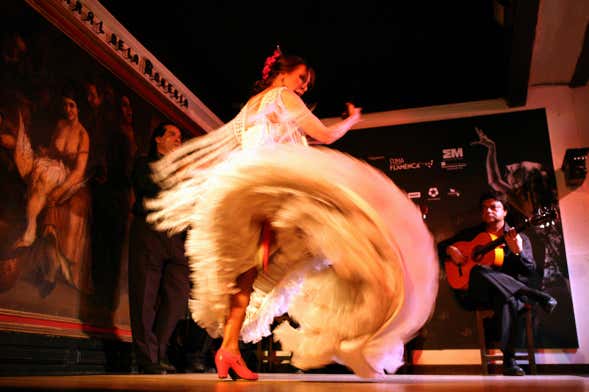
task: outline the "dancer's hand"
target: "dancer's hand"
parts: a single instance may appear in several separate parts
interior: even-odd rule
[[[347,114],[347,118],[352,118],[354,122],[356,122],[360,121],[361,117],[362,108],[357,107],[353,104],[349,102],[346,103]]]

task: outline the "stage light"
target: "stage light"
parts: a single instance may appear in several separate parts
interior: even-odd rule
[[[566,185],[576,187],[581,185],[584,181],[587,174],[586,159],[589,148],[570,148],[572,149],[567,149],[563,160],[562,169],[565,176]]]

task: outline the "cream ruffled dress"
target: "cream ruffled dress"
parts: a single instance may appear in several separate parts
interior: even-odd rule
[[[149,202],[150,219],[161,230],[176,232],[188,229],[186,248],[190,261],[194,286],[190,303],[193,319],[214,337],[222,336],[224,324],[229,311],[229,298],[236,290],[235,282],[238,275],[259,264],[257,256],[263,222],[269,222],[274,235],[268,271],[259,269],[241,333],[244,342],[255,342],[273,333],[283,350],[292,351],[292,364],[302,369],[315,368],[335,362],[345,365],[364,378],[395,372],[402,362],[404,343],[411,339],[431,316],[438,288],[438,262],[432,235],[423,222],[419,210],[390,179],[373,167],[348,155],[322,147],[309,147],[299,127],[304,116],[314,116],[305,108],[294,114],[285,108],[282,97],[285,88],[276,88],[253,98],[232,121],[210,134],[189,141],[154,165],[155,178],[163,189],[158,198]],[[274,318],[285,313],[299,325],[295,329],[286,321],[270,331]]]

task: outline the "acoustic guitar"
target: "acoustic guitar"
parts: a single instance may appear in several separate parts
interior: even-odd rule
[[[484,232],[479,234],[472,241],[461,241],[453,244],[467,259],[464,263],[458,264],[454,262],[451,258],[447,258],[444,264],[448,282],[453,289],[460,290],[466,290],[468,286],[470,272],[474,266],[479,265],[500,267],[503,263],[504,257],[503,245],[505,244],[505,236],[498,237],[489,233]],[[515,227],[515,231],[519,232],[530,226],[551,226],[556,218],[556,211],[552,208],[543,208],[531,217],[526,219],[520,224]]]

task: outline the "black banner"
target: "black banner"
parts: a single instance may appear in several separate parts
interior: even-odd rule
[[[540,207],[554,207],[558,213],[557,193],[545,109],[538,109],[499,114],[368,129],[351,132],[332,146],[367,161],[387,174],[421,209],[425,221],[438,242],[448,238],[460,230],[480,222],[478,203],[481,194],[490,188],[506,191],[509,197],[510,210],[507,221],[514,226],[534,214]],[[578,344],[561,223],[558,215],[553,224],[527,228],[526,233],[531,239],[538,270],[534,283],[557,299],[559,304],[553,314],[547,315],[541,311],[535,312],[534,329],[537,348],[577,348]],[[477,348],[474,315],[461,307],[449,285],[441,267],[440,288],[435,313],[420,335],[420,349]]]

